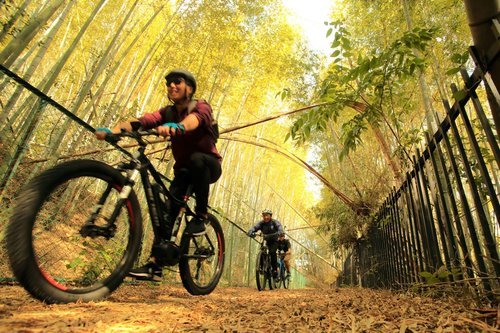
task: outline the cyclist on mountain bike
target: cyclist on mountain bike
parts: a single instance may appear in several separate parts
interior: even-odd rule
[[[283,229],[281,223],[277,220],[272,218],[272,211],[269,209],[264,209],[262,212],[263,219],[253,226],[247,233],[248,236],[253,237],[255,236],[256,231],[261,230],[263,235],[269,235],[271,236],[266,238],[267,245],[271,256],[271,264],[273,272],[274,277],[277,278],[277,256],[276,252],[278,247],[278,235],[283,234]]]
[[[285,238],[285,233],[283,233],[279,235],[278,242],[278,250],[282,252],[284,256],[283,255],[283,259],[287,273],[287,277],[291,276],[290,275],[290,266],[291,248],[291,244],[289,240]]]
[[[105,139],[107,133],[118,133],[125,131],[156,128],[159,134],[164,137],[170,137],[172,153],[175,160],[174,168],[174,177],[170,187],[171,193],[180,200],[186,193],[188,186],[192,184],[196,199],[195,216],[186,226],[186,233],[195,236],[204,234],[208,210],[209,185],[218,180],[221,175],[221,156],[217,150],[215,144],[218,133],[214,130],[211,106],[204,100],[194,100],[193,96],[196,91],[197,85],[195,77],[188,71],[181,69],[176,69],[169,72],[165,77],[169,100],[173,104],[161,108],[153,113],[146,113],[141,118],[118,123],[113,129],[99,128],[95,133],[97,138],[101,140]],[[161,281],[162,270],[152,255],[151,260],[144,266],[130,271],[129,275],[139,279]],[[171,207],[168,220],[173,221],[178,213],[180,207]],[[170,238],[168,226],[161,226],[164,239]],[[155,238],[155,243],[161,242]]]

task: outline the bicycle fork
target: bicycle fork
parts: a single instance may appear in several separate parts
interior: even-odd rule
[[[103,226],[99,226],[95,224],[96,219],[100,216],[101,211],[105,203],[113,188],[113,184],[108,183],[106,188],[98,202],[94,207],[92,212],[85,224],[80,230],[80,234],[84,237],[89,237],[94,238],[100,236],[102,236],[109,240],[110,238],[114,237],[117,228],[115,222],[121,210],[129,196],[136,181],[139,175],[139,170],[135,169],[130,171],[130,174],[125,184],[120,191],[118,200],[110,217],[105,219],[107,223]]]

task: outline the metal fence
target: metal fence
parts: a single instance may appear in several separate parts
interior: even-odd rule
[[[341,284],[352,284],[367,287],[397,288],[412,285],[428,285],[435,284],[467,286],[477,296],[493,300],[498,299],[500,271],[499,250],[500,230],[499,181],[500,157],[498,137],[492,125],[490,109],[482,106],[478,93],[484,96],[488,88],[494,98],[489,98],[489,105],[500,102],[500,96],[488,76],[485,66],[478,59],[476,50],[471,46],[471,54],[476,64],[474,72],[469,76],[465,70],[461,72],[465,85],[461,91],[451,85],[456,99],[452,106],[445,100],[446,116],[433,136],[425,133],[426,146],[412,158],[413,169],[406,174],[406,178],[400,188],[392,191],[379,209],[372,228],[366,237],[354,246],[352,254],[344,264],[343,273],[337,281]]]

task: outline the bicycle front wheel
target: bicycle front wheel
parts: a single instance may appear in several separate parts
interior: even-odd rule
[[[270,263],[269,265],[269,269],[268,278],[269,288],[270,290],[277,289],[278,287],[277,282],[277,277],[274,276],[273,271]]]
[[[219,281],[223,271],[225,252],[225,242],[222,228],[218,220],[212,214],[208,214],[205,234],[200,236],[189,236],[185,234],[182,235],[180,247],[181,251],[181,255],[179,263],[179,269],[181,278],[183,285],[188,292],[193,295],[206,295],[212,292],[216,287]]]
[[[101,162],[89,160],[77,160],[64,163],[46,171],[31,180],[20,194],[7,230],[7,250],[13,272],[17,279],[31,295],[47,303],[62,303],[99,300],[107,296],[118,287],[133,264],[138,254],[142,237],[142,222],[138,200],[133,190],[120,208],[116,209],[121,189],[124,185],[125,179],[119,171]],[[94,215],[94,227],[101,228],[102,235],[86,236],[82,229],[90,219]],[[115,220],[115,228],[104,229],[113,211],[118,214]]]
[[[268,256],[263,252],[261,251],[260,250],[257,256],[256,267],[256,279],[257,289],[260,291],[264,290],[269,279],[269,265],[270,265]],[[269,283],[269,287],[271,288],[270,281]]]
[[[282,268],[278,261],[278,274],[276,279],[274,279],[274,287],[277,289],[281,288],[281,287],[283,280]]]

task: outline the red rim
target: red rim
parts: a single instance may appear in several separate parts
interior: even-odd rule
[[[47,281],[53,286],[60,290],[65,291],[70,290],[66,286],[58,282],[52,278],[52,276],[47,273],[40,265],[36,256],[34,256],[37,263],[37,266],[40,272],[45,279]],[[127,199],[125,204],[127,208],[129,217],[130,224],[132,228],[135,226],[135,218],[133,212],[131,201]],[[119,192],[121,191],[122,187],[114,184],[114,188]]]

